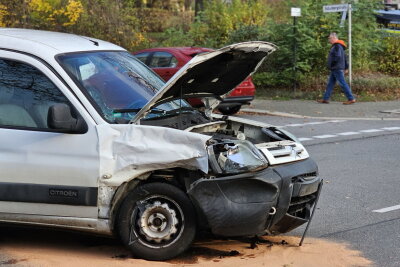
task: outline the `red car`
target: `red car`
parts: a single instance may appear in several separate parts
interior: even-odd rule
[[[212,49],[196,47],[167,47],[165,48],[154,48],[142,50],[133,53],[136,57],[152,69],[161,77],[166,81],[167,81],[183,66],[196,55],[201,53],[213,51]],[[243,104],[248,104],[254,99],[255,87],[250,76],[239,85],[219,104],[218,109],[220,112],[226,115],[231,115],[237,113]],[[191,105],[197,107],[203,106],[202,101],[198,98],[190,98],[188,100]]]

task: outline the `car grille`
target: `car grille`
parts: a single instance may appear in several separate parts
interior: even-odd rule
[[[308,173],[293,177],[292,178],[292,183],[294,183],[306,181],[312,180],[317,177],[317,172],[311,172],[313,173]]]
[[[306,196],[296,197],[292,197],[289,206],[287,213],[293,216],[298,217],[305,219],[308,218],[311,206],[313,205],[316,198],[316,193],[314,193]]]

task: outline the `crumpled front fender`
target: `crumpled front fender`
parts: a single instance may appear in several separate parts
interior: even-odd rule
[[[108,186],[118,186],[125,182],[155,170],[180,167],[188,169],[199,170],[207,174],[208,170],[208,155],[206,149],[206,143],[210,136],[162,127],[134,125],[99,125],[96,127],[99,138],[100,172],[100,182]]]
[[[253,174],[238,175],[214,179],[201,179],[192,184],[189,189],[188,193],[196,207],[206,219],[209,226],[213,234],[224,236],[241,236],[259,234],[264,233],[266,228],[270,210],[276,203],[278,198],[281,179],[273,170],[267,169],[267,170]]]

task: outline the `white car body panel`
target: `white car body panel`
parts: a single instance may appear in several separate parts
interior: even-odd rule
[[[99,125],[97,128],[99,136],[99,144],[101,176],[107,178],[102,181],[105,185],[117,186],[142,174],[153,170],[177,167],[183,167],[191,169],[198,169],[206,173],[208,172],[208,157],[205,144],[210,137],[205,135],[168,128],[151,126],[129,125]]]
[[[54,32],[36,30],[24,29],[0,28],[0,47],[11,49],[14,49],[31,54],[43,59],[49,63],[54,61],[54,56],[61,53],[65,53],[81,51],[108,50],[123,51],[124,49],[114,44],[93,38],[76,35]],[[99,43],[96,46],[94,42]]]
[[[79,135],[50,132],[0,128],[0,138],[8,142],[0,142],[0,170],[2,174],[0,182],[5,183],[28,184],[45,184],[52,185],[98,187],[98,183],[100,159],[98,153],[98,142],[97,133],[92,120],[69,90],[66,90],[65,85],[45,66],[34,58],[18,53],[0,51],[0,57],[25,62],[35,67],[41,71],[56,85],[78,110],[88,123],[89,128],[87,134]],[[5,202],[0,202],[0,212],[25,213],[48,215],[71,216],[97,218],[97,207],[78,206],[71,211],[64,211],[68,209],[62,205],[46,204],[46,208],[40,208],[36,203],[16,203],[12,204]]]
[[[276,165],[302,160],[309,158],[309,154],[308,153],[302,144],[291,141],[286,140],[284,141],[273,142],[257,144],[256,147],[262,151],[271,166]]]

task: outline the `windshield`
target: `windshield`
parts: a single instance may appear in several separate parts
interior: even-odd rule
[[[60,55],[57,58],[62,66],[69,74],[77,82],[79,86],[95,105],[97,109],[106,120],[111,123],[127,123],[165,84],[157,75],[128,52],[122,51],[102,51],[100,52],[86,52]],[[181,105],[186,107],[189,105],[184,101],[177,100],[162,104],[149,113],[148,117],[161,116],[166,111],[178,109]]]

